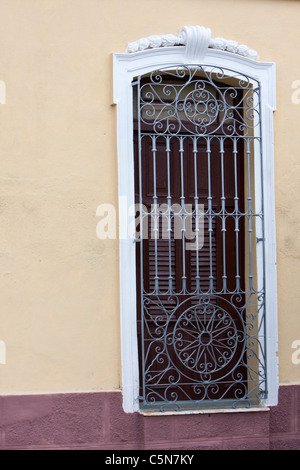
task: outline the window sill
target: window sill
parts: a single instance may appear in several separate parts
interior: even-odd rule
[[[228,413],[263,412],[270,411],[270,408],[266,406],[260,406],[262,407],[239,408],[233,409],[235,408],[216,408],[212,409],[206,408],[208,409],[188,410],[183,410],[176,411],[174,410],[170,411],[148,410],[150,411],[143,410],[139,410],[138,413],[146,417],[155,416],[183,415],[198,414],[207,414]]]

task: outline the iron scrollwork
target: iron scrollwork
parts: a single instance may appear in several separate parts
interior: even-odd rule
[[[267,396],[265,350],[265,337],[264,286],[256,286],[253,265],[255,261],[254,238],[252,234],[255,224],[263,224],[263,212],[255,212],[252,204],[253,142],[260,142],[260,85],[255,79],[225,68],[200,65],[174,67],[153,72],[146,77],[139,77],[138,99],[139,141],[142,147],[145,136],[153,141],[153,162],[156,157],[156,139],[166,144],[166,157],[170,158],[170,139],[193,139],[195,159],[197,155],[197,139],[205,139],[208,149],[211,139],[220,139],[219,147],[222,182],[222,203],[218,211],[214,209],[210,192],[203,212],[209,233],[208,241],[210,265],[212,261],[211,232],[217,219],[221,220],[223,251],[226,243],[226,223],[230,218],[234,221],[236,244],[237,269],[234,287],[228,283],[225,263],[227,255],[223,257],[224,270],[222,288],[214,282],[215,272],[210,268],[210,282],[203,288],[200,281],[189,290],[184,278],[182,290],[172,284],[171,261],[170,257],[169,289],[160,289],[159,271],[156,264],[155,282],[151,284],[153,288],[147,290],[141,277],[141,340],[142,344],[141,369],[142,373],[141,400],[143,407],[157,406],[164,410],[171,406],[175,409],[185,406],[205,406],[220,403],[235,407],[256,405]],[[245,179],[248,193],[245,199],[245,210],[241,210],[238,194],[235,190],[234,207],[228,209],[224,192],[224,138],[233,141],[234,164],[236,173],[236,142],[241,139],[244,143]],[[244,242],[248,251],[248,259],[245,263],[245,283],[241,285],[239,272],[238,245],[241,241],[241,221],[245,224]],[[156,187],[153,198],[155,209],[157,204]],[[140,256],[143,257],[143,243],[140,243]],[[185,203],[184,193],[181,194],[181,205]],[[199,198],[197,192],[194,197],[196,206]],[[184,152],[182,145],[180,152],[182,160]],[[155,262],[157,265],[157,251],[155,251]]]

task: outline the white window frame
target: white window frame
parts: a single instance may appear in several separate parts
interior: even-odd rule
[[[278,366],[277,353],[278,349],[277,316],[277,289],[274,178],[273,119],[276,104],[275,63],[261,62],[240,54],[212,48],[207,37],[207,30],[200,27],[190,27],[189,41],[182,45],[149,48],[132,53],[115,53],[113,57],[114,73],[114,102],[117,106],[117,133],[119,208],[119,262],[120,284],[121,346],[123,406],[125,412],[134,412],[139,410],[139,379],[136,312],[136,273],[135,244],[133,239],[129,234],[129,227],[134,225],[134,214],[129,208],[135,205],[134,184],[133,121],[133,95],[132,82],[135,77],[149,73],[155,70],[175,65],[204,64],[230,69],[246,75],[260,82],[261,90],[262,168],[263,174],[264,208],[265,264],[264,268],[265,282],[266,322],[267,341],[266,350],[266,362],[269,397],[261,403],[261,407],[276,406],[278,391]],[[255,183],[255,201],[261,201],[261,184]],[[262,272],[262,256],[259,252],[258,243],[257,262],[257,273]],[[260,171],[260,165],[255,165],[255,172]],[[258,227],[256,237],[262,237]],[[256,181],[260,181],[260,175],[256,175]],[[196,32],[193,28],[199,28]]]

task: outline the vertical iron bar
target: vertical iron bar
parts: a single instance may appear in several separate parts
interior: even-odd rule
[[[237,176],[237,139],[238,138],[234,137],[233,144],[234,166],[234,181],[235,189],[234,193],[235,215],[235,228],[236,250],[236,277],[235,275],[236,283],[236,291],[239,292],[240,290],[240,284],[239,261],[239,204]]]
[[[212,259],[212,230],[213,232],[212,225],[212,206],[211,183],[211,155],[210,136],[208,136],[207,139],[207,147],[208,169],[208,198],[207,196],[208,202],[208,212],[209,226],[208,230],[209,234],[209,251],[210,265],[209,272],[210,270],[209,280],[210,288],[209,286],[209,290],[212,294],[213,290],[213,282]]]
[[[220,145],[221,167],[221,212],[222,226],[221,230],[222,234],[222,240],[223,262],[223,273],[222,277],[223,281],[223,291],[226,292],[227,286],[226,263],[226,219],[225,200],[226,200],[224,188],[224,139],[222,136],[220,139]]]
[[[168,278],[169,284],[169,292],[172,293],[173,289],[172,263],[172,258],[171,245],[172,241],[171,238],[172,226],[171,219],[172,221],[171,214],[171,199],[170,176],[170,136],[166,136],[166,142],[167,164],[167,176],[168,194],[167,198],[168,208],[168,238],[169,260],[169,274]]]
[[[181,208],[182,226],[181,230],[182,244],[182,289],[183,293],[186,293],[186,275],[185,252],[185,207],[184,184],[184,170],[183,157],[184,153],[183,142],[183,138],[184,137],[180,136],[180,150],[179,148],[180,156],[180,160],[181,182]]]
[[[248,173],[247,177],[248,183],[248,198],[247,196],[248,204],[248,220],[249,254],[249,291],[252,292],[253,288],[253,284],[252,261],[252,230],[253,232],[252,225],[252,207],[251,184],[251,174],[250,153],[251,155],[250,141],[249,136],[246,141],[247,168],[247,173]]]
[[[197,138],[195,135],[193,138],[193,144],[194,166],[194,174],[195,194],[194,198],[195,204],[195,221],[196,243],[196,293],[199,294],[200,288],[199,262],[199,252],[198,248],[199,244],[199,223],[198,204],[199,200],[198,193],[198,189],[197,166]]]
[[[153,230],[154,234],[155,252],[155,274],[154,278],[155,282],[155,292],[158,293],[159,288],[158,265],[158,241],[159,231],[158,222],[157,205],[157,201],[156,176],[156,154],[157,150],[156,145],[156,136],[152,134],[152,145],[153,167],[153,185],[154,219],[154,226]]]
[[[140,294],[141,322],[141,338],[142,360],[142,366],[143,376],[142,380],[143,394],[143,400],[145,401],[146,394],[145,385],[145,346],[144,342],[145,330],[144,307],[143,303],[144,287],[143,264],[143,228],[144,218],[143,211],[142,206],[143,208],[142,183],[142,151],[141,128],[141,113],[140,109],[141,103],[141,94],[140,75],[137,79],[137,108],[138,117],[137,115],[138,125],[138,158],[139,166],[138,170],[139,174],[139,194],[140,216],[141,223],[140,224],[140,236],[141,240],[140,245],[140,276],[141,290]],[[147,223],[148,225],[148,213],[146,216]]]

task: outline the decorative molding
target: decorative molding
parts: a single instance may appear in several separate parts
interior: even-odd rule
[[[202,60],[204,57],[211,41],[211,30],[202,26],[195,25],[197,26],[186,26],[181,28],[179,35],[182,39],[182,41],[186,46],[185,50],[186,62],[191,63],[195,60]]]
[[[190,62],[196,59],[201,60],[205,55],[208,48],[216,49],[229,52],[253,59],[257,59],[258,55],[256,51],[251,49],[245,45],[241,45],[237,42],[233,40],[227,40],[223,38],[211,38],[211,30],[202,26],[197,25],[193,26],[186,26],[182,27],[177,35],[172,34],[154,35],[137,40],[128,44],[126,51],[128,53],[133,53],[149,49],[174,46],[186,46],[186,59]]]

